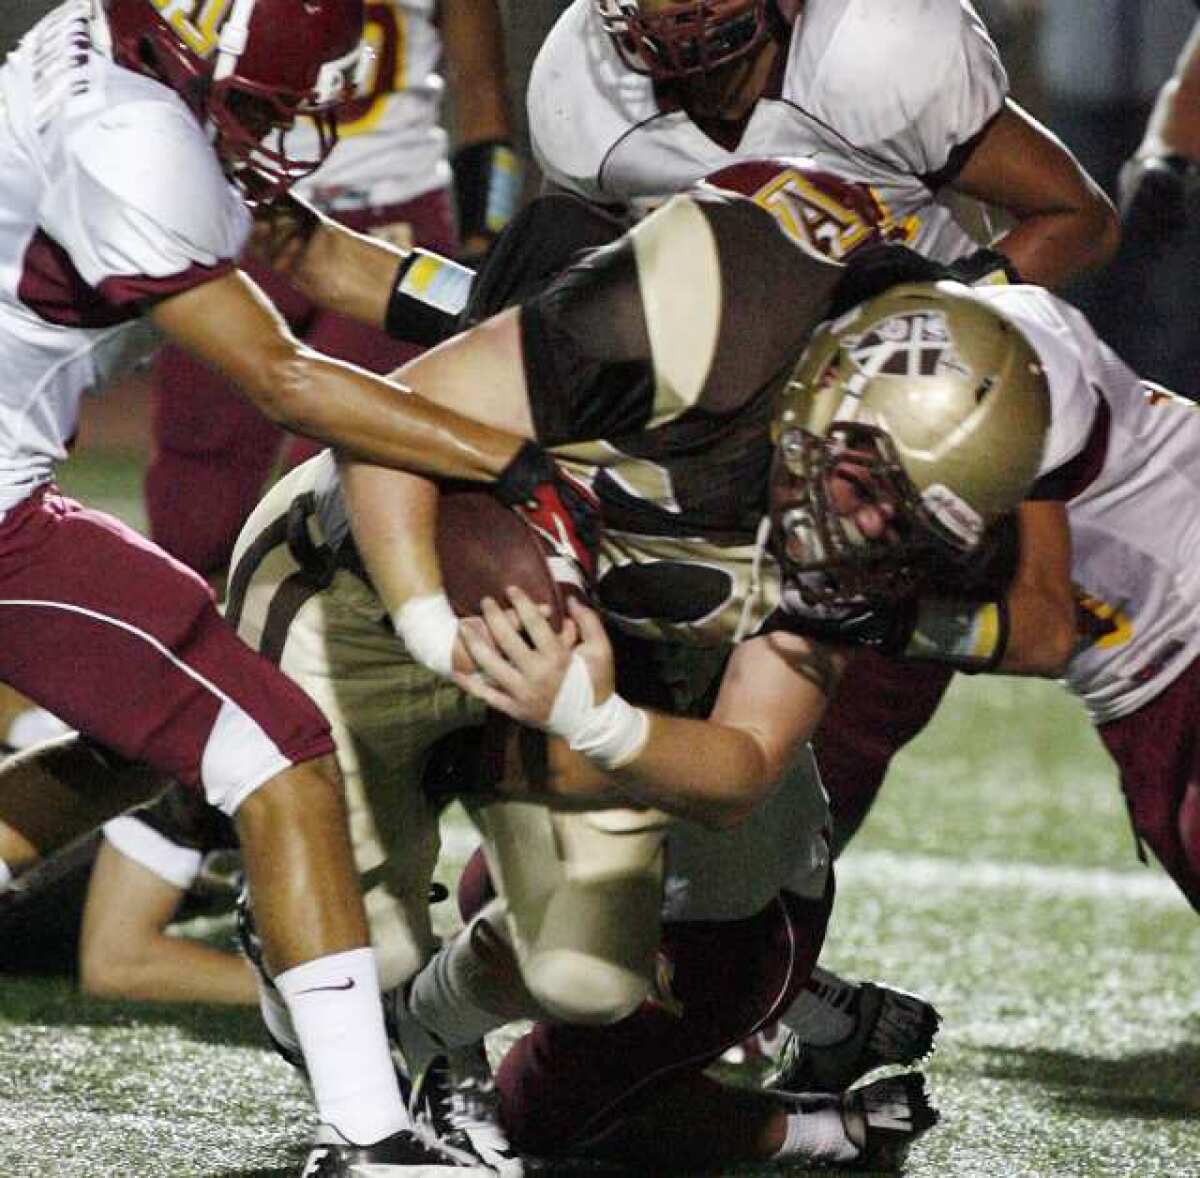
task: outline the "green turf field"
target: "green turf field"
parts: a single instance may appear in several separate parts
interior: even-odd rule
[[[1195,1178],[1200,1175],[1200,923],[1157,868],[1138,865],[1111,767],[1074,702],[1050,684],[960,679],[933,726],[897,763],[880,804],[839,866],[839,898],[825,960],[831,967],[920,991],[937,1001],[945,1019],[938,1050],[926,1069],[944,1120],[912,1153],[905,1173],[918,1178]],[[0,981],[0,1178],[174,1178],[289,1174],[309,1125],[309,1103],[284,1064],[260,1046],[254,1019],[247,1014],[80,1001],[62,983]],[[137,472],[124,465],[81,469],[68,486],[135,505]],[[448,833],[456,856],[470,844],[461,824]]]

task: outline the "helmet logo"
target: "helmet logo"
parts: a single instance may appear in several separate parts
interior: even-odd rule
[[[963,375],[970,371],[954,346],[944,314],[940,311],[915,311],[888,316],[860,335],[847,337],[844,344],[846,355],[865,376],[933,377],[949,370]]]
[[[973,549],[981,540],[984,529],[984,521],[980,514],[960,496],[944,484],[936,483],[926,488],[921,495],[922,504],[931,517],[964,549]]]
[[[220,28],[232,5],[232,0],[150,0],[154,6],[191,52],[203,58],[209,58],[216,49]]]

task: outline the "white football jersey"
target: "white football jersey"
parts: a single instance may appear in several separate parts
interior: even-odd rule
[[[765,157],[804,158],[816,166],[871,187],[877,199],[898,223],[912,218],[909,244],[932,257],[951,261],[993,235],[979,206],[948,195],[945,204],[930,187],[957,149],[970,142],[1002,108],[1008,81],[996,48],[977,14],[965,0],[808,0],[792,32],[780,93],[759,100],[734,151],[711,140],[682,110],[660,110],[651,80],[625,67],[594,11],[593,0],[575,0],[551,31],[534,64],[528,91],[529,124],[535,157],[550,182],[602,204],[639,204],[682,190],[716,170],[739,161]]]
[[[1096,335],[1081,312],[1038,287],[980,288],[973,293],[1015,323],[1040,355],[1047,375],[1052,401],[1052,422],[1041,469],[1066,502],[1072,542],[1072,572],[1082,624],[1081,647],[1069,663],[1066,679],[1097,724],[1128,714],[1164,690],[1200,653],[1200,412],[1195,405],[1139,379]]]
[[[0,514],[50,479],[76,430],[81,395],[102,386],[115,371],[153,346],[154,334],[139,318],[145,301],[188,289],[227,271],[242,248],[249,226],[248,214],[224,175],[199,123],[171,90],[114,64],[106,54],[107,30],[88,0],[70,0],[39,22],[0,68],[0,371]]]
[[[367,5],[366,40],[374,52],[368,98],[349,107],[339,120],[339,142],[316,173],[297,184],[294,190],[327,210],[340,211],[397,204],[450,183],[447,136],[439,120],[444,84],[438,70],[443,47],[434,20],[438,0],[378,0]],[[288,150],[297,158],[314,158],[317,152],[316,135],[311,123],[301,120],[288,136]]]

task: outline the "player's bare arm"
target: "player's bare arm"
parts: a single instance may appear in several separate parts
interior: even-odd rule
[[[1085,172],[1061,141],[1010,100],[988,127],[960,173],[949,187],[1000,207],[1015,217],[1018,223],[995,244],[1011,262],[1025,281],[1052,287],[1108,261],[1116,250],[1119,232],[1115,209],[1094,180]]]
[[[403,471],[343,456],[340,462],[342,490],[358,550],[383,603],[393,617],[412,599],[440,594],[442,581],[433,539],[438,490],[432,483]],[[534,433],[524,376],[516,312],[506,312],[414,359],[394,376],[422,397],[445,406],[460,406],[485,428],[493,424],[529,439]],[[442,625],[449,625],[449,612],[441,608]]]
[[[256,210],[248,250],[250,256],[282,272],[301,293],[327,309],[382,329],[385,320],[390,296],[401,268],[413,253],[372,236],[354,231],[289,193]]]
[[[799,635],[776,633],[743,643],[731,657],[711,718],[698,720],[630,706],[615,693],[612,651],[598,615],[576,601],[570,602],[571,623],[555,634],[524,593],[514,587],[510,595],[522,628],[492,599],[484,603],[482,622],[462,627],[464,642],[480,673],[455,676],[463,689],[521,722],[554,733],[604,769],[628,799],[716,827],[735,825],[772,792],[801,744],[814,732],[842,660]],[[581,779],[578,784],[562,783],[562,788],[594,791],[595,781]]]
[[[1009,633],[1004,656],[997,669],[1004,673],[1057,677],[1063,673],[1075,645],[1075,603],[1071,577],[1071,542],[1066,506],[1058,501],[1028,501],[1019,509],[1020,549],[1017,569],[1007,593]]]
[[[244,275],[237,271],[160,302],[150,313],[157,326],[174,341],[226,374],[269,419],[294,432],[319,439],[364,459],[437,476],[484,480],[502,472],[521,445],[518,437],[479,424],[417,396],[407,395],[395,384],[354,367],[325,357],[295,340],[259,289]]]

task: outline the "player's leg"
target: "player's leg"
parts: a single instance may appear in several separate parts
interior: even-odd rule
[[[856,653],[827,708],[812,744],[830,802],[833,820],[835,854],[840,853],[861,825],[883,784],[891,758],[926,726],[952,681],[953,671],[936,665],[906,663],[866,650]]]
[[[303,693],[238,639],[217,613],[205,582],[117,521],[65,500],[50,488],[9,514],[0,526],[0,675],[109,749],[204,790],[209,801],[236,819],[250,883],[263,907],[265,950],[288,1002],[305,1052],[320,1116],[349,1141],[369,1144],[391,1136],[407,1126],[383,1027],[377,977],[345,831],[339,783],[330,768],[331,741],[325,720]]]
[[[174,556],[207,577],[223,573],[240,526],[257,501],[279,449],[282,433],[217,373],[181,349],[169,345],[162,348],[154,359],[150,389],[152,447],[145,478],[145,500],[151,536]]]
[[[161,773],[117,759],[75,733],[36,745],[0,762],[0,883],[34,866],[38,861],[90,831],[118,813],[153,796],[167,781]]]
[[[878,1159],[884,1148],[899,1151],[934,1122],[919,1076],[885,1081],[894,1116],[889,1130],[874,1112],[881,1094],[872,1086],[850,1097],[833,1096],[799,1101],[769,1094],[732,1092],[699,1077],[704,1068],[728,1047],[777,1015],[807,974],[818,953],[829,910],[828,899],[813,902],[786,895],[745,921],[668,923],[664,932],[660,991],[629,1018],[607,1027],[584,1027],[542,1022],[513,1047],[498,1071],[505,1122],[519,1148],[543,1155],[605,1157],[648,1172],[777,1160],[853,1164]]]
[[[1200,742],[1196,734],[1196,719],[1200,712],[1200,664],[1193,663],[1162,693],[1131,714],[1100,726],[1098,732],[1118,766],[1134,832],[1151,850],[1191,904],[1200,912]]]
[[[384,987],[401,987],[437,949],[429,917],[429,886],[439,849],[436,809],[419,787],[429,749],[438,739],[481,720],[481,708],[451,684],[412,661],[388,625],[382,603],[359,573],[339,560],[324,535],[315,504],[327,457],[289,472],[270,491],[246,523],[233,557],[228,612],[241,637],[272,660],[323,709],[336,740],[349,811],[352,849],[363,889],[370,933]],[[471,1119],[472,1137],[449,1131],[442,1139],[462,1169],[484,1163],[507,1175],[520,1165],[504,1155],[507,1145],[495,1124],[477,1115]],[[284,1057],[297,1061],[300,1047],[291,1015],[273,983],[261,987],[260,1003],[270,1034]],[[410,1101],[415,1115],[424,1122],[425,1108],[415,1092]],[[418,1072],[429,1060],[409,1059],[409,1072]],[[427,1078],[413,1075],[418,1091]]]

